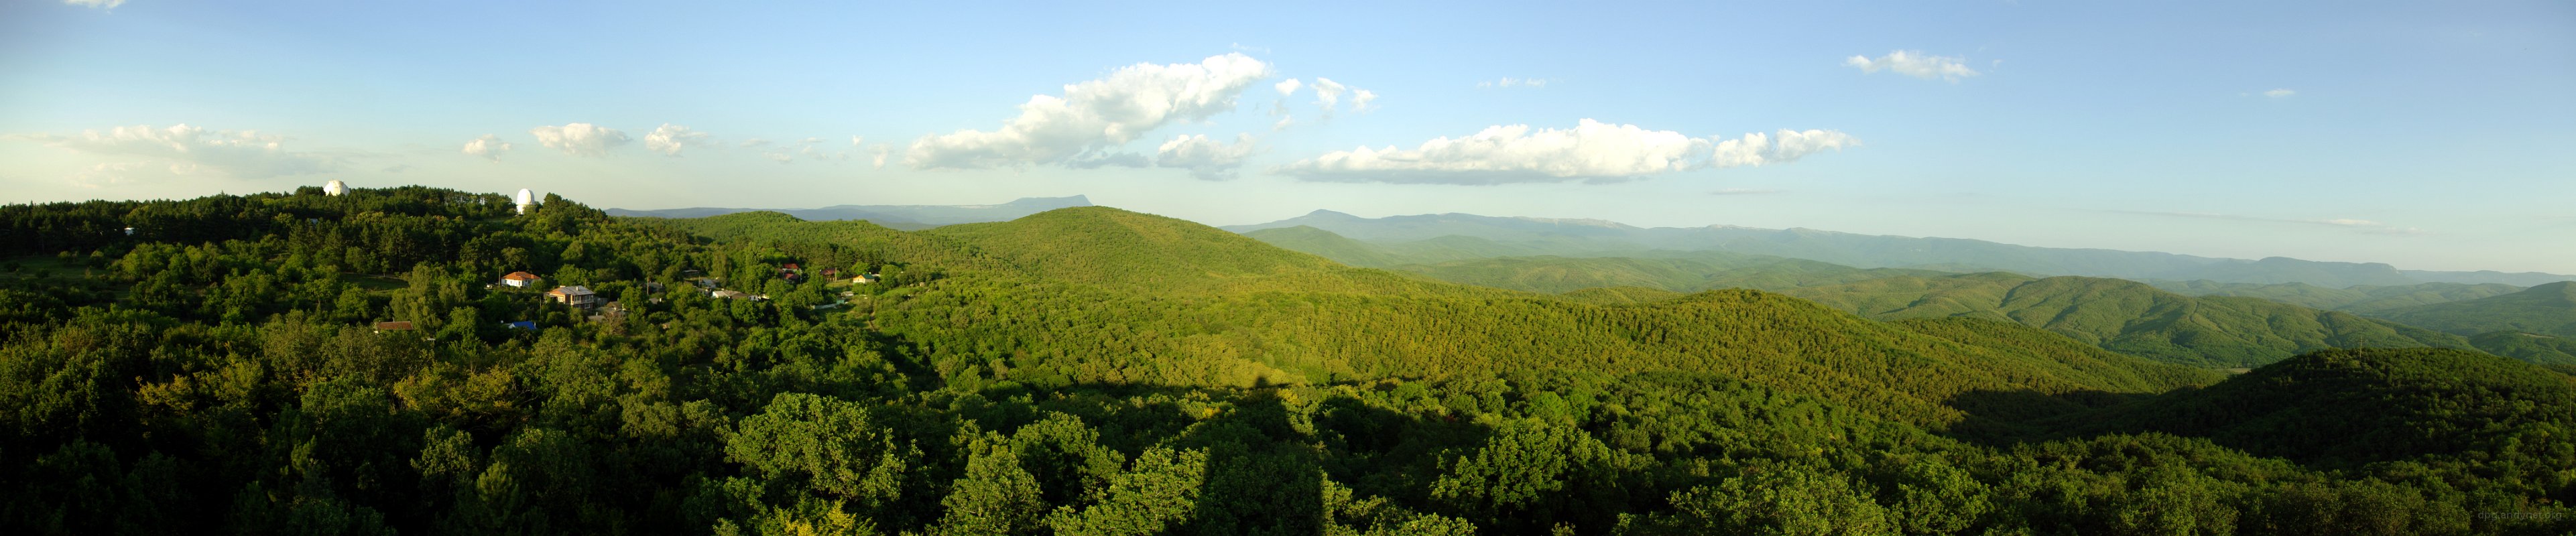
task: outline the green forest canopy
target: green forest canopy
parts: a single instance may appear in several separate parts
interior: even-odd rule
[[[0,487],[0,524],[19,534],[71,533],[1384,534],[1806,534],[2557,533],[2573,529],[2567,376],[2478,353],[2354,350],[2293,359],[2237,378],[2131,357],[2016,323],[1960,317],[1878,322],[1778,294],[1741,290],[1666,296],[1629,292],[1585,300],[1442,283],[1328,262],[1187,222],[1103,208],[1062,209],[1011,222],[914,232],[755,213],[676,221],[615,219],[559,197],[519,216],[499,197],[416,187],[183,199],[0,206],[10,276],[0,279]],[[2300,404],[2297,419],[2248,414],[2241,423],[2195,421],[2198,404],[2288,403],[2239,395],[2309,378],[2384,404]],[[495,281],[514,270],[599,290],[618,310],[580,311]],[[2425,425],[2422,441],[2323,449],[2263,441]],[[2345,362],[2382,363],[2405,382],[2349,380]],[[821,277],[824,271],[879,274],[873,283]],[[763,299],[711,298],[701,283]]]

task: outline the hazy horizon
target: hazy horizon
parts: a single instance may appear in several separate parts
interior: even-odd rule
[[[202,6],[154,0],[76,0],[0,4],[0,146],[0,180],[19,202],[162,198],[283,190],[340,179],[362,188],[414,184],[499,193],[534,187],[606,209],[992,204],[1025,197],[1088,196],[1093,203],[1218,225],[1265,223],[1324,209],[1366,217],[1443,213],[1608,220],[1643,227],[1734,225],[2231,257],[2386,263],[2406,269],[2576,273],[2575,162],[2558,154],[2576,140],[2576,8],[2557,2],[2070,5],[2027,3],[1874,6],[1684,5],[1474,7],[1438,4],[1267,9],[1177,4],[1170,8],[629,4],[354,5],[294,2]]]

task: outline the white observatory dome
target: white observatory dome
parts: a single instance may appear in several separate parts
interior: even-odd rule
[[[518,213],[523,214],[528,212],[536,206],[537,202],[532,190],[523,188],[517,192],[514,198]]]
[[[346,184],[340,180],[330,180],[323,188],[326,194],[330,196],[341,196],[346,195],[348,188]]]

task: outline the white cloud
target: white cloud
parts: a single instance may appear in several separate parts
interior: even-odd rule
[[[1678,132],[1649,130],[1633,125],[1615,125],[1584,119],[1573,129],[1534,129],[1526,125],[1493,126],[1467,138],[1437,138],[1410,150],[1361,148],[1334,152],[1282,166],[1275,171],[1312,181],[1473,184],[1582,181],[1611,182],[1675,171],[1785,163],[1822,150],[1857,146],[1856,138],[1831,130],[1781,131],[1771,134],[1750,134],[1738,139],[1695,138]]]
[[[2263,92],[2263,96],[2274,98],[2284,98],[2296,95],[2296,91],[2289,89],[2283,88],[2281,89],[2275,89]]]
[[[736,144],[740,147],[748,148],[763,147],[767,146],[771,144],[771,140],[760,138],[748,138]]]
[[[98,8],[106,10],[111,10],[123,4],[126,0],[64,0],[64,5]]]
[[[1371,103],[1378,97],[1375,93],[1369,90],[1361,89],[1355,89],[1352,101],[1352,110],[1356,112],[1363,112],[1371,110]]]
[[[862,147],[864,144],[864,137],[853,135],[850,139],[851,146],[854,148]]]
[[[1329,113],[1339,103],[1341,95],[1348,90],[1347,86],[1325,78],[1317,78],[1313,84],[1314,89],[1318,99],[1316,103]]]
[[[1256,139],[1248,134],[1240,134],[1235,142],[1230,144],[1214,140],[1202,135],[1178,136],[1164,143],[1158,149],[1155,165],[1159,167],[1189,169],[1194,177],[1205,180],[1222,180],[1234,178],[1243,161],[1257,149]]]
[[[630,138],[620,131],[587,123],[572,123],[562,126],[543,126],[532,128],[530,132],[542,146],[561,150],[572,156],[593,157],[604,157],[609,150],[630,142]]]
[[[1289,127],[1295,124],[1294,117],[1282,115],[1278,121],[1274,123],[1273,128],[1274,131],[1284,130]]]
[[[1235,108],[1238,95],[1271,74],[1269,65],[1237,52],[1189,64],[1138,64],[1122,68],[1101,79],[1066,85],[1062,96],[1036,95],[1019,107],[1021,113],[996,131],[961,130],[951,134],[926,136],[912,143],[904,162],[919,169],[978,168],[1066,162],[1137,139],[1174,121],[1197,121]]]
[[[688,147],[715,147],[719,144],[707,133],[694,130],[688,127],[665,123],[645,136],[645,146],[647,150],[663,153],[667,156],[680,156],[681,152]]]
[[[1545,86],[1552,80],[1541,78],[1524,78],[1503,77],[1498,80],[1484,81],[1478,81],[1477,88],[1504,88],[1519,87],[1540,88]]]
[[[869,148],[869,152],[874,169],[883,169],[885,166],[891,152],[891,147],[887,144],[878,144]]]
[[[465,144],[462,150],[463,154],[484,158],[497,163],[503,154],[509,151],[513,148],[512,144],[501,140],[494,134],[486,134]]]
[[[17,136],[12,138],[46,142],[49,146],[96,154],[145,157],[191,169],[201,169],[241,178],[258,178],[316,173],[336,170],[343,164],[340,158],[317,153],[285,151],[285,137],[256,131],[218,131],[180,124],[168,127],[136,126],[113,128],[105,132],[90,130],[75,136],[53,135]]]
[[[1932,56],[1919,51],[1908,51],[1898,50],[1875,59],[1862,56],[1850,56],[1843,64],[1859,68],[1866,73],[1874,73],[1883,70],[1890,70],[1896,73],[1923,79],[1941,79],[1956,83],[1960,78],[1977,76],[1981,74],[1966,66],[1964,57]]]
[[[1303,84],[1299,79],[1291,78],[1274,84],[1274,89],[1284,97],[1292,96]]]

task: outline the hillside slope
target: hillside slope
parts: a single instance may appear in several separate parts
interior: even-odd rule
[[[1347,267],[1190,222],[1092,206],[1054,211],[1003,223],[959,225],[915,233],[909,244],[950,246],[942,262],[985,262],[1008,266],[932,281],[876,308],[877,326],[922,351],[947,375],[963,381],[1011,381],[1041,385],[1072,383],[1230,385],[1327,382],[1388,377],[1439,378],[1538,367],[1608,372],[1687,371],[1717,373],[1831,400],[1911,423],[1956,423],[1964,414],[1945,405],[1960,392],[1993,391],[2149,393],[2216,380],[2214,374],[2103,352],[1987,347],[1860,318],[1785,296],[1749,291],[1711,292],[1633,305],[1598,306],[1550,296],[1418,280],[1388,272]],[[886,233],[835,222],[799,222],[773,217],[752,225],[724,225],[732,240],[836,239]]]
[[[2440,349],[2373,349],[2319,351],[2272,364],[2205,389],[2169,394],[2105,420],[2107,428],[2156,431],[2202,437],[2259,454],[2341,466],[2450,453],[2478,453],[2491,459],[2544,460],[2544,466],[2576,467],[2576,450],[2568,450],[2563,434],[2576,427],[2576,386],[2569,377],[2529,364],[2472,352]]]
[[[2424,283],[2384,286],[2361,285],[2344,288],[2331,288],[2302,283],[2255,284],[2251,283],[2223,283],[2207,280],[2179,281],[2155,280],[2146,282],[2160,289],[2191,296],[2232,296],[2258,298],[2311,308],[2367,314],[2408,307],[2475,299],[2517,292],[2524,288],[2503,284]]]
[[[1896,277],[1840,285],[1783,290],[1786,294],[1812,300],[1837,309],[1879,319],[1965,317],[2003,320],[2048,330],[2110,350],[2168,362],[2208,366],[2235,366],[2268,363],[2304,352],[2330,348],[2375,347],[2470,347],[2457,337],[2390,322],[2248,298],[2181,296],[2127,280],[2078,277],[2035,278],[1991,273],[1928,278]]]
[[[2576,337],[2576,282],[2561,282],[2536,286],[2514,293],[2476,299],[2386,310],[2379,315],[2397,321],[2454,334],[2469,335],[2498,331],[2513,331],[2562,337]]]

